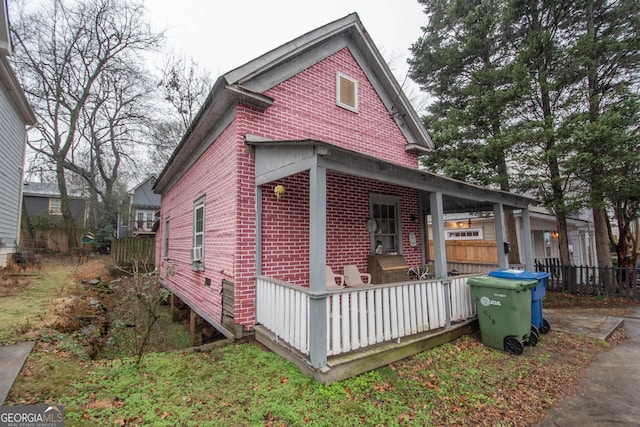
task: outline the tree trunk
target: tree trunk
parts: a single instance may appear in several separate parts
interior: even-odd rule
[[[512,210],[504,210],[505,221],[506,235],[507,241],[511,243],[511,250],[508,256],[509,264],[520,264],[522,263],[520,258],[518,244],[519,239],[517,233],[515,217]]]
[[[597,263],[598,267],[603,268],[607,267],[611,268],[613,264],[611,259],[610,252],[606,214],[605,210],[598,208],[592,208],[593,215],[594,231],[595,236]]]
[[[56,167],[56,176],[61,199],[61,208],[63,219],[63,228],[67,233],[67,239],[69,250],[78,247],[75,224],[70,205],[64,172],[63,162],[57,162]]]

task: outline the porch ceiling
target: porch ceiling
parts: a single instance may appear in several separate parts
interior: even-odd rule
[[[537,200],[503,191],[491,189],[463,182],[426,171],[409,168],[349,150],[321,141],[311,139],[275,141],[248,135],[245,142],[254,149],[256,168],[256,185],[261,185],[305,171],[315,166],[323,167],[329,170],[415,189],[423,192],[423,206],[430,211],[428,193],[439,192],[443,193],[444,213],[465,212],[474,212],[492,210],[495,203],[502,203],[505,209],[518,209],[539,204]]]

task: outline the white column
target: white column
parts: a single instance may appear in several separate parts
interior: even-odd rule
[[[310,169],[310,185],[309,205],[310,227],[310,279],[309,328],[309,348],[311,365],[315,368],[325,367],[327,362],[327,319],[326,306],[327,302],[326,281],[326,169],[316,165]]]
[[[440,192],[436,192],[434,193],[430,193],[430,208],[432,220],[432,228],[434,252],[433,254],[434,260],[434,268],[436,278],[447,278],[447,265],[445,240],[444,221],[442,193]]]
[[[499,268],[504,269],[508,268],[508,259],[507,255],[504,250],[505,236],[505,227],[503,207],[502,203],[496,203],[493,207],[494,216],[495,220],[495,230],[497,247]]]
[[[256,276],[262,275],[262,210],[263,212],[262,203],[262,186],[256,186],[256,226],[255,230],[256,236],[256,261],[255,259]]]
[[[522,209],[522,213],[523,231],[522,235],[523,237],[523,243],[524,259],[525,269],[529,271],[534,271],[534,264],[533,245],[531,227],[530,213],[528,207]]]

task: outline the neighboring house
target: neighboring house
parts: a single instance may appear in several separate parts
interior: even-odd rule
[[[36,246],[41,249],[64,252],[69,251],[66,231],[62,228],[63,220],[60,192],[57,183],[25,182],[23,188],[23,205],[25,213],[30,225],[32,235],[27,237],[23,236],[26,245],[27,240],[34,241],[28,246]],[[94,227],[90,220],[90,199],[87,191],[79,187],[68,185],[69,205],[74,224],[78,231],[83,231]],[[46,231],[46,234],[38,234],[39,231]]]
[[[255,334],[255,339],[284,356],[321,381],[329,382],[371,369],[425,349],[424,334],[447,331],[446,340],[459,335],[459,325],[467,325],[476,316],[465,277],[448,278],[443,226],[433,229],[435,279],[408,283],[407,268],[426,262],[426,218],[429,214],[440,224],[446,212],[492,211],[503,231],[503,209],[522,209],[525,227],[530,227],[528,206],[537,202],[529,198],[470,185],[419,169],[419,155],[435,148],[428,133],[355,13],[299,37],[218,78],[207,100],[156,182],[154,190],[162,195],[155,263],[169,290],[191,309],[192,326],[200,317],[231,339]],[[361,272],[377,271],[376,286],[330,290],[326,266],[341,274],[345,265],[356,265]],[[528,269],[534,266],[530,240],[523,255]],[[506,255],[498,250],[499,266],[507,267]],[[498,232],[495,239],[502,245],[505,233]]]
[[[154,226],[157,220],[156,215],[160,208],[161,198],[159,194],[153,192],[153,186],[156,181],[156,177],[152,175],[135,187],[129,191],[129,198],[126,208],[126,213],[119,219],[118,238],[133,236],[143,238],[154,238],[156,233]]]
[[[19,234],[20,228],[23,169],[25,155],[26,127],[36,125],[36,118],[6,57],[12,54],[11,41],[9,35],[8,15],[6,2],[2,1],[0,8],[0,183],[0,248],[0,267],[4,267],[19,245]]]
[[[445,237],[447,249],[447,257],[449,262],[474,263],[497,263],[497,255],[495,251],[487,251],[486,247],[496,247],[495,223],[492,212],[487,212],[480,214],[475,212],[470,214],[449,214],[444,216]],[[555,260],[559,258],[558,235],[556,217],[548,209],[541,207],[531,207],[530,211],[531,225],[531,237],[535,261],[543,264],[548,260]],[[593,223],[590,217],[586,215],[574,215],[567,218],[569,249],[573,265],[584,266],[592,266],[597,265]],[[514,243],[518,244],[519,254],[523,253],[523,221],[521,211],[515,211],[514,216],[516,220],[516,233],[521,239]],[[429,233],[431,233],[431,224],[429,224]]]

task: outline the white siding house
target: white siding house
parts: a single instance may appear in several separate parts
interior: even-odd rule
[[[22,187],[26,134],[26,127],[35,125],[36,119],[6,57],[11,53],[11,45],[9,37],[6,3],[2,2],[0,9],[0,155],[0,219],[0,267],[4,267],[7,261],[19,245],[19,235],[22,200]]]

